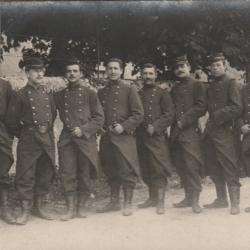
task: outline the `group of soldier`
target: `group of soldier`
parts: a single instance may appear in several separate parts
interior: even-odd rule
[[[174,165],[180,177],[185,194],[184,199],[173,206],[177,208],[190,207],[194,213],[201,213],[202,209],[199,203],[199,196],[202,189],[201,178],[205,174],[210,176],[215,185],[217,197],[212,203],[203,206],[207,208],[228,208],[227,189],[229,194],[232,214],[239,214],[240,188],[238,165],[239,155],[236,150],[236,131],[239,127],[243,135],[242,148],[242,163],[249,166],[250,130],[250,87],[246,85],[243,91],[237,82],[227,76],[224,54],[219,53],[210,57],[210,68],[213,79],[207,86],[191,77],[191,67],[186,56],[177,57],[173,63],[173,70],[176,80],[171,92],[161,87],[157,79],[156,66],[150,63],[145,64],[141,70],[143,85],[140,90],[121,79],[123,71],[123,63],[120,59],[112,58],[108,61],[106,69],[108,78],[107,84],[97,92],[81,83],[83,73],[80,60],[70,59],[65,61],[65,76],[68,82],[67,87],[59,92],[53,93],[41,83],[45,73],[45,65],[41,58],[28,58],[25,62],[25,70],[28,81],[26,86],[17,91],[12,91],[8,82],[0,81],[0,190],[2,217],[7,223],[23,225],[28,222],[31,211],[39,217],[50,220],[54,218],[43,209],[44,197],[50,192],[55,174],[55,143],[53,131],[53,124],[58,111],[63,127],[58,143],[59,163],[59,174],[67,207],[66,213],[59,219],[66,221],[75,217],[86,218],[86,203],[93,192],[90,178],[100,176],[100,162],[107,179],[110,189],[110,201],[103,207],[96,210],[100,213],[123,210],[124,217],[132,215],[131,205],[136,182],[142,178],[148,187],[149,197],[144,203],[138,205],[139,208],[156,207],[156,214],[164,214],[165,210],[164,202],[168,178],[171,174]],[[8,206],[9,170],[13,162],[12,149],[12,140],[14,136],[18,137],[15,185],[21,206],[21,214],[15,218]],[[209,115],[205,130],[201,133],[198,121],[207,111]],[[120,202],[120,188],[124,195],[123,208]],[[102,135],[97,149],[97,134]]]

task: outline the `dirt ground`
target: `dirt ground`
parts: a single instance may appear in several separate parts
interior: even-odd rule
[[[0,221],[0,249],[5,250],[120,250],[179,250],[183,249],[188,250],[194,249],[205,250],[239,250],[250,249],[250,214],[244,213],[244,208],[250,204],[250,181],[248,177],[241,181],[243,185],[241,197],[241,214],[235,216],[229,215],[229,209],[206,210],[204,209],[202,214],[193,214],[190,208],[180,209],[176,209],[172,207],[172,203],[181,200],[183,191],[180,189],[171,189],[167,192],[166,205],[166,211],[165,215],[157,215],[153,208],[138,210],[135,205],[142,201],[148,195],[144,187],[136,190],[134,201],[134,212],[133,216],[127,217],[122,216],[120,212],[116,212],[104,214],[95,214],[94,210],[96,206],[94,203],[87,219],[74,219],[68,222],[54,221],[46,221],[33,216],[27,226],[17,226],[7,225]],[[206,185],[203,190],[201,197],[201,205],[213,200],[215,195],[213,185]]]

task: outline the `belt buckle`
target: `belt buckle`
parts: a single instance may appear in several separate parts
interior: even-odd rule
[[[48,127],[45,125],[39,125],[38,129],[39,133],[44,134],[47,132]]]

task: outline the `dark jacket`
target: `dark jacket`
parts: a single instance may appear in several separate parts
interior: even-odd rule
[[[98,156],[96,139],[96,135],[97,131],[101,129],[103,125],[104,121],[104,117],[101,105],[97,96],[96,92],[87,87],[83,86],[79,84],[75,84],[77,85],[69,86],[63,90],[55,94],[56,105],[59,111],[60,118],[64,125],[58,144],[59,148],[64,146],[69,143],[74,142],[78,146],[80,150],[90,161],[95,168],[97,173],[99,172],[98,161]],[[78,127],[82,130],[83,136],[79,138],[72,135],[71,132],[74,127]]]
[[[55,144],[53,130],[53,125],[56,115],[56,109],[52,92],[49,92],[46,88],[41,86],[37,88],[32,85],[29,83],[17,92],[13,92],[8,111],[7,123],[9,128],[13,135],[17,136],[19,140],[17,151],[18,157],[17,167],[19,167],[18,175],[21,175],[32,165],[35,160],[37,160],[43,151],[47,153],[54,165],[55,161]]]
[[[156,161],[159,166],[154,166],[165,169],[166,174],[171,176],[172,169],[169,152],[168,145],[165,139],[166,133],[166,129],[171,125],[174,118],[174,107],[170,95],[166,89],[162,89],[157,86],[146,86],[138,93],[140,94],[144,109],[144,119],[142,123],[137,130],[137,144],[139,155],[140,160],[141,158],[141,164],[144,165],[143,161],[144,157],[142,152],[144,152],[143,147],[147,148],[156,160]],[[153,126],[155,131],[152,136],[148,135],[146,130],[149,124]]]
[[[225,162],[231,166],[234,165],[236,169],[238,165],[238,155],[236,145],[237,126],[242,110],[241,90],[241,86],[233,79],[232,79],[225,74],[221,77],[212,81],[209,86],[207,90],[208,109],[209,115],[209,119],[206,125],[205,134],[205,142],[209,139],[212,143],[211,147],[212,146],[218,153],[218,162]],[[214,162],[211,158],[209,152],[212,150],[208,147],[211,143],[206,143],[206,154],[210,157],[206,157],[206,167],[209,172],[210,166],[214,164]]]
[[[7,82],[1,79],[0,80],[0,152],[5,154],[9,156],[9,157],[13,162],[12,149],[12,140],[9,135],[8,130],[8,128],[6,126],[6,120],[8,108],[11,97],[12,92],[11,87],[11,85]]]
[[[106,153],[105,150],[109,150],[105,146],[106,136],[116,146],[138,175],[140,175],[139,165],[135,139],[134,135],[135,129],[139,126],[143,119],[143,108],[138,94],[136,88],[125,83],[121,80],[117,81],[119,82],[113,83],[109,82],[103,89],[99,90],[98,94],[104,111],[105,118],[104,129],[107,132],[102,136],[101,143],[101,156],[105,157]],[[124,128],[124,132],[120,135],[116,135],[109,131],[109,126],[111,126],[115,123],[120,123]]]
[[[201,167],[201,171],[203,171],[202,167],[204,162],[203,155],[201,148],[201,136],[200,131],[198,127],[198,119],[203,116],[206,112],[206,94],[205,87],[202,82],[201,82],[190,77],[180,82],[174,84],[171,94],[172,98],[175,108],[175,118],[171,130],[170,137],[172,146],[174,147],[175,141],[181,144],[184,150],[190,154],[199,162]],[[182,129],[178,128],[177,123],[179,120],[182,125]],[[176,154],[175,150],[172,150],[172,154]]]

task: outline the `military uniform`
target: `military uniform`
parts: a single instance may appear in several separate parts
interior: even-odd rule
[[[239,204],[239,198],[240,187],[239,178],[239,172],[237,166],[237,157],[235,147],[235,134],[234,132],[236,121],[239,117],[241,113],[241,102],[240,87],[235,80],[231,79],[225,74],[224,75],[213,80],[210,84],[207,90],[208,105],[209,119],[206,126],[205,133],[206,170],[215,184],[217,194],[217,198],[214,203],[204,206],[209,207],[216,207],[220,203],[224,203],[223,207],[227,206],[226,191],[226,183],[230,196],[231,204]]]
[[[8,107],[12,92],[11,87],[9,83],[5,81],[0,79],[0,159],[1,163],[0,174],[0,187],[8,187],[9,185],[9,178],[8,173],[11,166],[13,162],[12,147],[12,140],[9,135],[7,130],[6,123],[6,116]]]
[[[134,134],[136,128],[143,121],[143,108],[139,97],[136,88],[125,83],[121,80],[113,82],[109,82],[107,86],[106,86],[98,92],[99,97],[104,110],[105,120],[104,129],[105,133],[102,135],[100,143],[100,153],[104,171],[108,178],[108,181],[111,187],[111,200],[118,203],[119,191],[121,184],[125,190],[133,190],[136,184],[137,177],[140,177],[140,171],[135,138],[133,134]],[[122,134],[118,135],[110,131],[110,127],[116,124],[117,123],[122,124],[124,131]]]
[[[91,174],[94,178],[99,175],[99,159],[96,140],[96,132],[101,129],[104,122],[104,118],[103,111],[95,91],[83,86],[79,82],[77,83],[71,84],[65,89],[57,93],[55,97],[57,107],[59,111],[60,118],[64,125],[58,144],[59,154],[59,163],[60,167],[59,169],[63,188],[66,195],[74,194],[78,191],[78,198],[83,197],[87,198],[92,191],[91,189],[90,180]],[[79,137],[72,135],[71,130],[78,126],[81,130],[83,135]]]
[[[56,111],[53,94],[49,92],[42,86],[37,87],[28,82],[26,86],[19,90],[17,93],[13,94],[10,106],[8,123],[11,130],[19,139],[17,150],[16,181],[16,186],[19,197],[22,200],[33,200],[34,192],[36,196],[46,195],[50,190],[50,188],[54,174],[55,152],[55,147],[53,131],[53,123],[56,116]]]
[[[169,150],[165,135],[166,128],[170,126],[174,117],[174,109],[172,101],[168,91],[158,87],[157,84],[153,85],[145,85],[139,93],[140,94],[144,109],[144,120],[137,130],[136,135],[138,152],[143,179],[149,188],[149,197],[152,202],[159,199],[159,190],[165,190],[167,183],[167,177],[171,175],[172,169]],[[155,133],[152,136],[148,134],[147,129],[148,125],[153,125]]]
[[[241,118],[239,121],[239,126],[241,127],[246,124],[250,124],[250,85],[248,84],[242,88],[242,94],[243,112]],[[246,133],[248,134],[243,135],[243,138],[241,146],[241,162],[243,166],[247,176],[250,177],[250,133]]]
[[[14,223],[14,218],[10,218],[9,210],[7,205],[8,201],[7,196],[8,198],[8,190],[10,185],[10,181],[8,173],[10,169],[13,162],[12,147],[12,140],[9,135],[8,130],[6,126],[6,118],[8,107],[12,92],[10,84],[4,80],[0,79],[0,160],[1,164],[0,169],[0,206],[2,209],[2,218],[8,223]]]
[[[171,128],[170,138],[171,140],[171,151],[173,162],[181,179],[182,184],[185,192],[185,199],[180,204],[176,204],[175,207],[191,206],[192,195],[201,193],[201,182],[200,177],[203,171],[203,156],[201,148],[201,140],[200,131],[198,127],[198,119],[204,115],[206,110],[205,90],[204,86],[200,81],[196,80],[191,77],[187,77],[174,85],[171,93],[175,107],[175,120]],[[182,125],[181,129],[176,125],[179,120]]]

